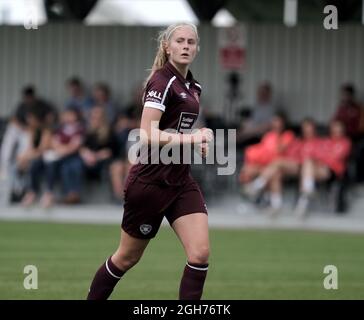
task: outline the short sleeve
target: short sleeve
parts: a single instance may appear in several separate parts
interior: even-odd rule
[[[165,111],[170,99],[171,94],[169,93],[171,92],[170,88],[172,84],[176,77],[175,76],[170,79],[166,79],[155,74],[148,83],[146,87],[144,98],[144,107],[153,108],[157,109],[163,112]]]

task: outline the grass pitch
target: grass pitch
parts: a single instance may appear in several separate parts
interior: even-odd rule
[[[364,235],[358,234],[309,232],[297,231],[235,230],[212,229],[210,233],[211,247],[210,267],[204,292],[203,299],[364,299]],[[118,244],[120,230],[119,226],[62,224],[23,222],[0,222],[0,299],[85,299],[92,277],[100,264],[111,254]],[[162,228],[156,238],[152,240],[140,263],[127,273],[113,292],[111,299],[176,299],[181,275],[185,263],[185,259],[182,248],[173,232],[170,228]],[[23,284],[25,276],[23,272],[25,265],[35,265],[38,270],[38,290],[25,290]],[[338,290],[326,290],[322,284],[326,275],[323,271],[325,265],[335,265],[338,269]]]

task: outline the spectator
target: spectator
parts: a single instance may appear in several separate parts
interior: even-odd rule
[[[35,90],[32,86],[26,86],[22,92],[22,100],[18,106],[14,114],[7,125],[1,147],[1,171],[3,175],[7,175],[10,172],[14,173],[14,164],[18,156],[24,153],[29,148],[31,141],[31,134],[32,128],[28,129],[28,121],[31,121],[31,126],[36,123],[39,123],[45,125],[53,125],[57,116],[54,108],[48,103],[37,97]],[[10,184],[17,184],[16,181],[11,181]],[[17,176],[11,175],[11,179]]]
[[[80,120],[80,115],[76,109],[69,109],[62,112],[61,117],[61,122],[60,126],[53,136],[51,142],[51,149],[47,150],[43,155],[43,160],[46,177],[46,191],[43,196],[41,202],[42,206],[46,208],[50,207],[54,201],[54,189],[58,176],[60,175],[63,192],[65,196],[62,202],[68,204],[80,203],[80,198],[83,162],[78,154],[83,142],[83,135],[84,131]],[[37,173],[33,172],[34,176]]]
[[[238,139],[238,145],[242,147],[253,143],[257,143],[264,134],[270,129],[271,123],[273,117],[275,112],[275,108],[272,101],[272,86],[267,82],[263,82],[265,83],[260,84],[257,90],[257,100],[256,104],[251,111],[250,115],[248,119],[244,120],[238,132],[237,141]]]
[[[101,174],[105,168],[118,151],[117,141],[110,127],[107,122],[104,108],[100,107],[92,107],[90,114],[90,120],[89,127],[86,134],[84,143],[80,151],[80,155],[84,165],[87,178],[94,179],[101,179]]]
[[[271,200],[271,210],[270,212],[272,216],[278,214],[283,203],[282,198],[282,182],[285,177],[299,177],[301,165],[305,159],[310,158],[312,154],[320,145],[321,140],[316,133],[316,123],[311,119],[306,119],[301,123],[302,139],[295,139],[287,148],[286,152],[281,155],[263,170],[257,178],[246,186],[245,191],[250,197],[255,198],[265,189],[269,188]]]
[[[320,145],[312,149],[310,156],[305,158],[302,164],[300,176],[301,176],[300,195],[295,211],[298,216],[303,216],[306,214],[310,200],[315,190],[315,185],[316,181],[339,180],[343,179],[346,170],[347,162],[351,149],[351,142],[345,135],[345,128],[342,122],[334,119],[330,124],[330,137],[322,139]]]
[[[358,182],[364,182],[364,165],[363,167],[364,159],[364,126],[363,124],[364,110],[356,100],[356,92],[355,87],[351,84],[346,84],[341,87],[341,100],[333,119],[341,121],[344,125],[347,134],[351,140],[353,144],[353,156],[355,163],[355,180]]]
[[[32,158],[33,154],[33,148],[36,148],[39,143],[39,129],[40,125],[39,121],[34,114],[28,112],[26,119],[26,126],[24,126],[24,130],[26,135],[26,143],[19,149],[14,161],[10,165],[11,187],[10,202],[15,203],[21,201],[26,190],[28,174],[29,164]]]
[[[356,101],[355,94],[356,93],[355,88],[352,84],[344,84],[341,88],[341,97],[339,105],[335,114],[332,120],[337,120],[343,123],[347,135],[355,142],[360,139],[362,134],[360,124],[362,114],[362,110],[358,102]]]
[[[250,146],[245,151],[245,156],[244,163],[240,172],[239,179],[241,183],[246,183],[250,181],[261,173],[263,169],[279,157],[284,155],[290,145],[296,139],[292,131],[286,129],[286,120],[284,114],[278,113],[272,118],[272,129],[264,135],[260,143]]]
[[[32,139],[32,143],[28,149],[22,154],[20,156],[18,160],[20,167],[25,168],[29,171],[29,177],[28,181],[25,195],[22,200],[22,204],[24,207],[28,207],[32,205],[36,199],[37,194],[40,190],[40,184],[43,172],[44,167],[42,157],[44,153],[51,147],[52,132],[52,128],[46,126],[38,125],[33,132]]]
[[[66,83],[66,85],[69,96],[65,104],[66,109],[71,108],[76,108],[82,115],[84,119],[87,119],[88,113],[92,105],[92,99],[86,94],[84,86],[80,79],[75,77],[69,79]]]
[[[116,104],[112,101],[111,92],[111,91],[108,85],[104,83],[99,83],[94,86],[93,93],[93,104],[105,108],[106,115],[108,120],[110,124],[114,122],[117,112],[117,108]]]

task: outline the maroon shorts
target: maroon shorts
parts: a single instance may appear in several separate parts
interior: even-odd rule
[[[127,182],[125,193],[124,213],[121,228],[130,235],[137,238],[148,239],[155,237],[165,216],[168,221],[170,225],[178,218],[182,216],[199,212],[208,214],[203,196],[197,183],[191,179],[181,186],[167,186],[155,184],[150,184],[140,181],[136,176]]]

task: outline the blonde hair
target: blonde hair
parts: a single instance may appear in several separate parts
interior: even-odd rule
[[[144,87],[145,87],[147,83],[156,71],[160,69],[165,65],[168,60],[168,56],[166,52],[166,44],[170,39],[174,31],[179,28],[184,26],[188,26],[192,28],[196,35],[197,40],[197,44],[199,42],[199,38],[197,28],[194,24],[190,23],[177,23],[169,26],[165,29],[160,32],[157,40],[159,45],[158,46],[157,52],[149,75],[145,81]]]

